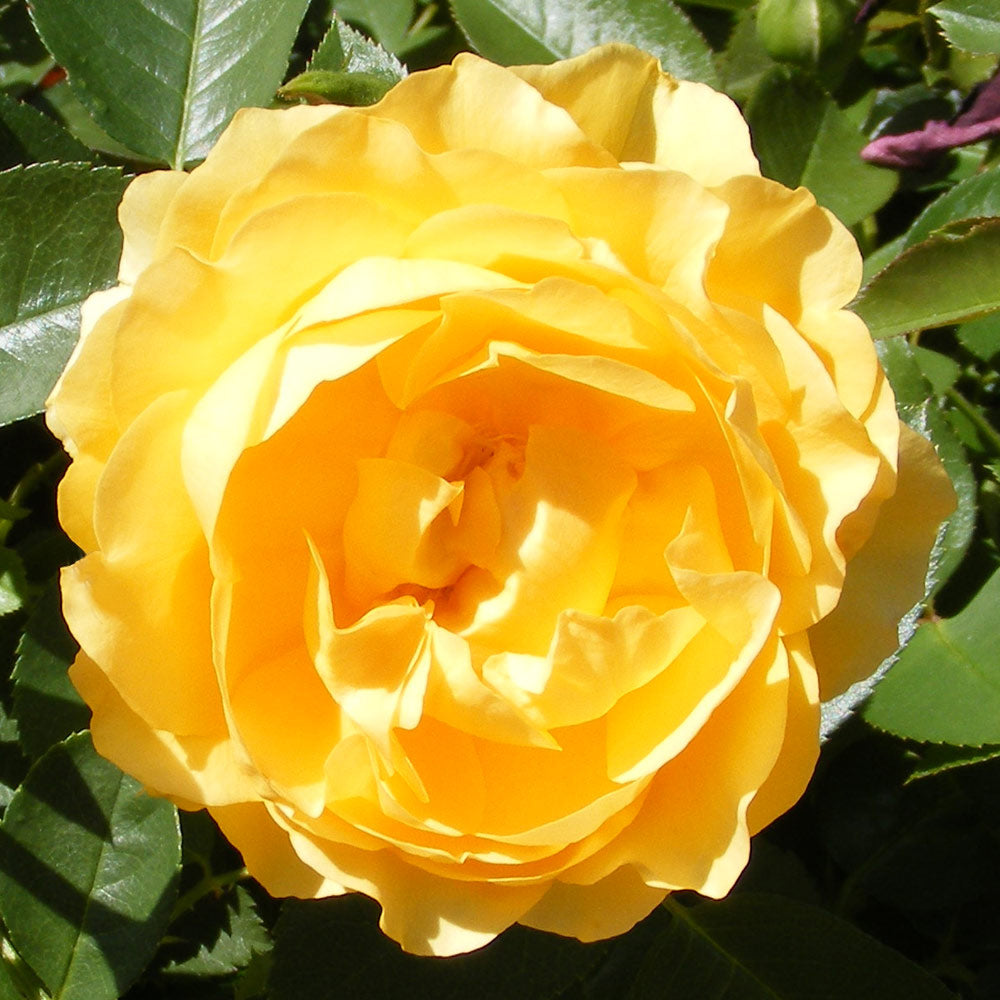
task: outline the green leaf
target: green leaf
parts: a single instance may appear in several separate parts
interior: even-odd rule
[[[807,186],[821,204],[835,213],[845,225],[852,225],[868,216],[886,202],[896,188],[897,180],[895,173],[866,164],[858,155],[867,139],[845,113],[807,74],[776,67],[759,82],[746,111],[763,174],[791,187]]]
[[[763,47],[757,37],[754,14],[748,11],[740,15],[725,48],[718,58],[719,70],[724,91],[742,106],[747,103],[763,77],[774,68],[774,62]]]
[[[451,0],[452,10],[460,26],[477,50],[489,59],[504,65],[546,63],[580,54],[601,43],[614,41],[627,42],[651,53],[659,59],[666,71],[678,77],[719,85],[709,46],[683,13],[669,0],[650,3],[645,0]]]
[[[1000,811],[985,806],[964,790],[958,774],[911,782],[916,753],[902,742],[876,730],[858,727],[854,742],[829,761],[813,787],[818,823],[816,835],[839,870],[847,874],[838,902],[844,912],[855,913],[869,897],[913,916],[946,910],[1000,890],[1000,861],[992,828]]]
[[[958,232],[946,230],[927,241],[905,251],[862,290],[852,307],[868,325],[873,337],[881,338],[972,319],[1000,309],[1000,284],[996,277],[1000,270],[1000,219],[972,224]]]
[[[922,243],[948,224],[967,219],[980,219],[1000,216],[1000,169],[994,168],[960,181],[931,203],[919,216],[905,234],[901,250]]]
[[[42,595],[27,622],[18,650],[13,675],[14,681],[13,710],[18,722],[22,746],[33,757],[40,757],[50,746],[87,727],[90,713],[70,681],[67,672],[78,648],[68,631],[61,615],[58,586],[53,582]]]
[[[207,895],[187,914],[171,926],[171,936],[180,940],[165,949],[168,959],[163,971],[169,977],[214,977],[229,976],[247,966],[255,954],[268,951],[273,946],[268,930],[258,914],[252,896],[240,885],[224,896]]]
[[[990,362],[1000,351],[1000,313],[994,313],[960,325],[956,331],[957,338],[964,347],[983,362]]]
[[[978,491],[977,482],[964,448],[949,419],[949,414],[933,396],[933,390],[919,364],[914,350],[904,337],[882,339],[876,342],[877,352],[895,394],[900,417],[912,428],[930,439],[934,444],[957,495],[957,509],[949,518],[933,552],[927,587],[932,590],[949,578],[961,562],[971,542],[977,521]]]
[[[1000,12],[994,0],[943,0],[931,7],[930,12],[937,18],[948,41],[957,48],[970,52],[988,55],[1000,54]]]
[[[988,745],[981,747],[968,747],[943,744],[929,744],[921,749],[919,761],[908,780],[917,780],[929,777],[948,771],[1000,757],[1000,745]]]
[[[286,903],[275,930],[274,964],[269,984],[268,1000],[338,1000],[344,996],[357,1000],[463,1000],[508,1000],[521,997],[541,1000],[558,997],[606,952],[604,943],[586,945],[515,925],[482,950],[444,960],[408,955],[377,929],[378,905],[366,897],[354,894],[343,897],[304,902],[292,900]]]
[[[289,50],[309,0],[93,0],[83,5],[76,0],[33,0],[33,18],[44,43],[68,72],[72,86],[98,122],[110,135],[140,155],[180,168],[205,156],[233,115],[243,105],[268,105],[285,72]]]
[[[20,955],[40,977],[53,1000],[111,1000],[120,996],[148,962],[166,926],[175,895],[180,856],[180,839],[176,809],[163,799],[154,799],[94,751],[88,734],[79,734],[53,747],[33,768],[13,798],[0,825],[0,914]]]
[[[370,74],[394,83],[406,76],[406,70],[396,57],[340,20],[334,17],[329,29],[314,53],[307,68],[311,71],[326,70],[336,72]]]
[[[940,982],[900,955],[821,908],[779,896],[745,892],[719,902],[707,902],[688,908],[668,899],[672,919],[644,960],[628,1000],[662,1000],[666,998],[711,998],[715,1000],[943,1000],[955,1000]]]
[[[23,564],[18,554],[12,550],[4,547],[0,547],[0,616],[10,614],[19,610],[24,606],[28,597],[29,585],[26,578]]]
[[[918,345],[914,349],[914,354],[918,364],[929,382],[935,394],[944,394],[955,384],[961,374],[961,366],[950,357],[942,353]]]
[[[1000,640],[1000,617],[996,616],[1000,600],[1000,573],[995,573],[962,612],[951,618],[927,622],[920,626],[864,709],[864,718],[872,725],[902,737],[918,741],[973,746],[1000,743],[1000,661],[996,655]]]
[[[122,240],[115,212],[126,182],[118,170],[77,165],[42,164],[0,173],[0,214],[5,220],[0,232],[0,425],[40,412],[78,337],[80,304],[91,292],[114,283]]]
[[[17,165],[48,160],[87,161],[93,158],[91,151],[54,122],[34,108],[0,93],[0,171]]]
[[[381,46],[394,51],[402,47],[415,14],[415,0],[335,0],[336,13],[340,18],[349,20],[363,26]]]

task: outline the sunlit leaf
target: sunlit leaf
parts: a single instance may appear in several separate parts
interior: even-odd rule
[[[72,87],[107,133],[137,153],[177,168],[204,157],[236,110],[244,105],[268,105],[286,70],[289,50],[309,0],[98,0],[33,0],[32,13],[40,35],[57,60],[68,70]]]
[[[669,0],[648,3],[644,0],[452,0],[451,5],[460,26],[477,50],[488,58],[505,65],[548,62],[580,54],[601,43],[614,41],[627,42],[652,53],[660,60],[665,70],[680,78],[712,83],[719,82],[708,45],[683,13]]]
[[[165,800],[150,798],[134,780],[94,753],[89,734],[79,734],[54,747],[36,764],[7,807],[0,829],[0,914],[20,955],[41,978],[52,998],[110,1000],[120,996],[149,960],[166,925],[174,899],[180,856],[180,839],[176,809]]]
[[[335,17],[327,32],[314,53],[307,68],[311,71],[325,70],[335,72],[369,74],[383,78],[392,84],[406,75],[405,69],[396,57],[340,20]]]
[[[922,624],[864,709],[866,721],[897,736],[920,741],[971,746],[1000,743],[1000,660],[996,657],[1000,641],[1000,573],[994,574],[968,606],[953,618],[926,622]]]
[[[860,294],[853,307],[867,323],[874,337],[885,337],[975,318],[1000,309],[1000,283],[996,280],[1000,269],[1000,220],[991,220],[962,229],[957,232],[945,231],[906,251],[876,276]]]
[[[0,173],[0,215],[5,220],[0,230],[0,425],[40,412],[78,337],[80,303],[92,292],[113,283],[121,250],[121,236],[116,219],[116,209],[126,182],[117,170],[80,165],[42,164]]]
[[[955,46],[966,51],[988,55],[994,55],[1000,52],[1000,10],[994,0],[942,0],[930,8],[930,12],[937,18],[947,39]]]

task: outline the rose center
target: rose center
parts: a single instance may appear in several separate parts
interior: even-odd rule
[[[403,415],[384,456],[358,460],[358,489],[345,517],[344,532],[345,596],[361,612],[404,596],[434,604],[435,614],[445,611],[456,587],[474,568],[487,575],[501,537],[501,501],[524,471],[524,443],[515,438],[477,429],[454,415],[432,411],[417,411]]]

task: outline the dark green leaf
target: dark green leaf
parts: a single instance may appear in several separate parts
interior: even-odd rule
[[[178,944],[167,947],[169,957],[163,972],[169,976],[186,976],[217,977],[230,975],[247,966],[255,953],[265,952],[271,948],[271,938],[257,911],[252,896],[241,886],[237,886],[224,897],[206,896],[181,920],[171,926],[171,935],[182,939]]]
[[[864,709],[867,722],[896,735],[920,741],[973,746],[1000,742],[1000,661],[996,656],[1000,641],[1000,573],[995,574],[962,612],[952,618],[923,623]]]
[[[604,954],[604,944],[587,945],[515,926],[482,950],[445,960],[407,955],[377,928],[378,905],[363,896],[353,895],[326,900],[286,903],[275,931],[274,963],[268,1000],[338,1000],[344,996],[357,1000],[461,1000],[508,1000],[521,997],[542,1000],[556,997],[579,978]]]
[[[378,43],[386,48],[394,51],[402,47],[415,13],[415,0],[336,0],[335,7],[339,17],[360,24]]]
[[[949,1000],[952,996],[938,981],[901,956],[823,909],[772,894],[737,894],[718,903],[702,903],[690,908],[671,902],[672,921],[650,951],[629,1000],[661,1000],[672,997],[705,1000]]]
[[[392,83],[398,82],[407,72],[397,58],[335,17],[328,31],[314,53],[307,69],[312,71],[325,70],[336,72],[369,74],[380,77]]]
[[[601,43],[615,41],[628,42],[651,53],[660,60],[665,70],[678,77],[717,85],[718,79],[708,45],[683,13],[669,0],[659,0],[655,5],[642,0],[452,0],[452,8],[460,26],[478,51],[488,58],[505,65],[548,62],[580,54]]]
[[[69,73],[71,84],[96,121],[114,138],[141,155],[177,168],[204,157],[236,110],[244,105],[268,105],[286,69],[289,51],[308,0],[105,0],[91,0],[83,6],[76,0],[35,0],[32,7],[35,23],[48,48]]]
[[[844,912],[854,912],[865,899],[872,898],[911,913],[942,911],[1000,890],[1000,859],[990,827],[995,813],[966,792],[955,774],[912,782],[915,753],[900,741],[873,730],[860,730],[858,741],[842,752],[825,768],[815,786],[819,836],[834,863],[849,876],[838,901]]]
[[[19,165],[47,160],[86,161],[93,158],[92,152],[76,140],[67,132],[37,110],[0,93],[0,170]]]
[[[37,84],[54,64],[53,59],[41,43],[32,25],[24,3],[18,3],[4,11],[0,11],[0,88],[6,91],[17,92]]]
[[[847,225],[852,225],[868,216],[888,200],[898,181],[894,173],[866,164],[858,155],[867,140],[858,128],[827,94],[805,74],[776,68],[761,80],[747,108],[747,116],[763,173],[790,187],[802,185],[810,189],[820,204],[830,209]]]
[[[52,748],[33,768],[6,810],[0,829],[0,914],[20,955],[41,978],[51,996],[63,1000],[111,1000],[120,996],[149,960],[166,925],[175,894],[180,855],[180,838],[175,807],[145,794],[139,785],[95,753],[88,734],[79,734]]]
[[[1000,283],[995,279],[1000,270],[1000,220],[990,220],[957,232],[946,231],[906,251],[874,278],[862,291],[853,306],[877,338],[944,325],[975,318],[1000,309]]]
[[[1000,54],[1000,12],[994,0],[943,0],[931,7],[931,12],[938,20],[947,39],[955,46],[966,51],[988,55]]]
[[[117,170],[76,165],[41,164],[0,173],[0,214],[5,220],[0,232],[0,425],[37,413],[58,377],[78,337],[79,305],[90,293],[114,282],[122,240],[115,212],[126,182]]]
[[[46,589],[29,618],[19,646],[14,671],[14,714],[18,721],[22,746],[32,757],[39,757],[52,745],[87,727],[90,713],[68,678],[67,670],[77,650],[77,645],[68,632],[61,614],[58,587],[53,584]]]

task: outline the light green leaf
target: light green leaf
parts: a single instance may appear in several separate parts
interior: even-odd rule
[[[988,55],[1000,54],[1000,10],[994,0],[943,0],[931,7],[930,12],[937,18],[948,41],[957,48],[970,52]]]
[[[18,723],[22,746],[32,757],[39,757],[52,745],[87,726],[90,713],[70,681],[67,672],[78,647],[68,632],[61,613],[58,587],[53,583],[46,589],[30,615],[18,648],[14,669],[13,707]]]
[[[881,338],[972,319],[1000,309],[1000,220],[989,220],[954,231],[944,230],[925,242],[908,249],[874,278],[861,292],[853,307],[868,325],[874,337]]]
[[[905,234],[901,249],[905,249],[927,240],[937,231],[953,223],[967,219],[981,219],[1000,216],[1000,169],[994,168],[960,181],[935,200],[924,210]]]
[[[0,215],[5,220],[0,232],[0,425],[40,412],[77,339],[80,303],[92,292],[114,283],[122,239],[116,220],[116,209],[126,182],[118,170],[80,165],[42,164],[0,173]]]
[[[48,160],[85,161],[93,159],[92,152],[49,118],[30,106],[0,93],[0,170],[18,165]]]
[[[0,617],[20,610],[24,605],[27,597],[29,586],[26,579],[23,564],[17,553],[10,549],[0,546]]]
[[[900,417],[911,427],[932,441],[956,492],[957,508],[948,519],[934,549],[927,581],[928,591],[932,591],[951,576],[960,564],[972,540],[978,514],[978,486],[966,452],[949,419],[949,414],[934,397],[932,388],[918,363],[914,350],[904,337],[879,340],[875,345],[895,395]]]
[[[285,100],[303,99],[309,103],[326,103],[357,107],[375,104],[391,89],[392,84],[382,77],[367,73],[348,73],[325,70],[306,70],[278,89],[278,95]]]
[[[649,950],[628,1000],[662,1000],[666,998],[710,998],[714,1000],[906,1000],[955,1000],[939,981],[897,953],[820,907],[765,893],[738,893],[723,901],[702,903],[688,908],[667,899],[672,921]]]
[[[1000,573],[995,573],[962,612],[952,618],[928,622],[920,626],[864,709],[864,718],[873,725],[901,737],[920,741],[971,746],[1000,743],[1000,660],[996,657],[1000,641]]]
[[[760,80],[746,111],[763,174],[791,187],[806,186],[821,204],[835,213],[845,225],[852,225],[868,216],[888,200],[898,183],[895,173],[866,164],[858,155],[867,140],[858,128],[827,94],[805,74],[777,67]]]
[[[921,749],[919,762],[914,768],[908,781],[914,781],[959,768],[968,766],[1000,757],[1000,745],[988,745],[981,747],[968,747],[943,744],[929,744]]]
[[[946,393],[956,382],[961,374],[961,366],[948,355],[918,345],[914,350],[916,360],[935,393],[939,395]]]
[[[958,327],[956,335],[960,343],[974,355],[982,361],[989,362],[1000,352],[1000,313],[995,313],[966,323]]]
[[[370,74],[394,83],[406,76],[406,70],[396,57],[340,20],[334,17],[329,29],[310,60],[307,71],[325,70],[334,72]]]
[[[53,1000],[115,1000],[147,964],[167,924],[176,891],[180,857],[180,838],[176,809],[165,800],[149,797],[136,782],[94,753],[89,734],[79,734],[51,748],[32,769],[7,808],[0,829],[0,915],[19,954],[41,978]]]
[[[287,68],[288,53],[309,0],[101,0],[34,0],[31,10],[40,35],[54,56],[68,71],[72,86],[98,122],[110,135],[140,155],[180,168],[205,156],[238,107],[269,104]]]
[[[739,15],[725,48],[717,59],[723,90],[742,106],[747,103],[763,77],[774,68],[774,62],[763,47],[757,37],[754,12],[748,11]]]
[[[645,0],[450,0],[457,21],[476,49],[489,59],[504,65],[546,63],[580,54],[599,44],[613,41],[628,42],[651,53],[660,60],[665,70],[678,77],[719,85],[709,46],[683,13],[669,0],[650,3]]]

